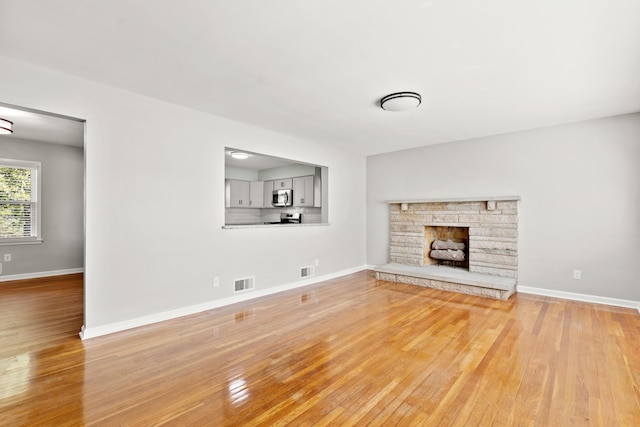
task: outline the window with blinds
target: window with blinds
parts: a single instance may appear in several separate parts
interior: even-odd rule
[[[22,243],[26,241],[39,241],[39,181],[40,163],[5,159],[0,159],[0,243]]]

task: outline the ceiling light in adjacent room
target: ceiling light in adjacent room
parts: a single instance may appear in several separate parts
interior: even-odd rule
[[[10,121],[2,118],[0,118],[0,135],[5,135],[13,133],[12,127],[14,123]]]
[[[382,98],[380,104],[381,108],[387,111],[403,111],[418,107],[421,103],[421,98],[420,94],[413,92],[398,92],[386,96]]]
[[[242,152],[232,151],[234,152],[230,152],[230,154],[233,158],[243,160],[249,158],[249,154]]]

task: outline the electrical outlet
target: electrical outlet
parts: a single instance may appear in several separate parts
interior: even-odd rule
[[[215,276],[213,279],[213,287],[219,287],[219,276]]]
[[[573,270],[573,278],[576,279],[581,279],[581,270]]]
[[[0,262],[0,274],[2,274],[2,265]]]
[[[316,267],[319,266],[319,259],[316,258],[314,263]]]
[[[6,262],[10,262],[12,259],[12,255],[10,254],[4,254],[4,261]]]

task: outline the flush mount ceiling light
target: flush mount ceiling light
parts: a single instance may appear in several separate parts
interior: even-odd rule
[[[233,151],[229,153],[233,158],[243,160],[249,158],[249,154],[248,154],[244,152]]]
[[[10,121],[2,118],[0,118],[0,134],[4,134],[4,135],[13,133],[12,127],[14,123]]]
[[[380,104],[381,108],[387,111],[403,111],[418,107],[421,103],[421,98],[420,94],[413,92],[398,92],[386,96],[381,99]]]

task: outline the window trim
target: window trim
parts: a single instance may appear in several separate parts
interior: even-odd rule
[[[35,204],[35,218],[32,218],[32,226],[35,230],[32,229],[32,236],[28,237],[10,238],[4,238],[0,237],[0,246],[10,245],[39,244],[43,241],[41,233],[41,162],[2,158],[0,158],[0,167],[10,167],[28,169],[32,169],[32,199],[34,199],[33,192],[33,188],[35,183],[35,201],[30,202]]]

